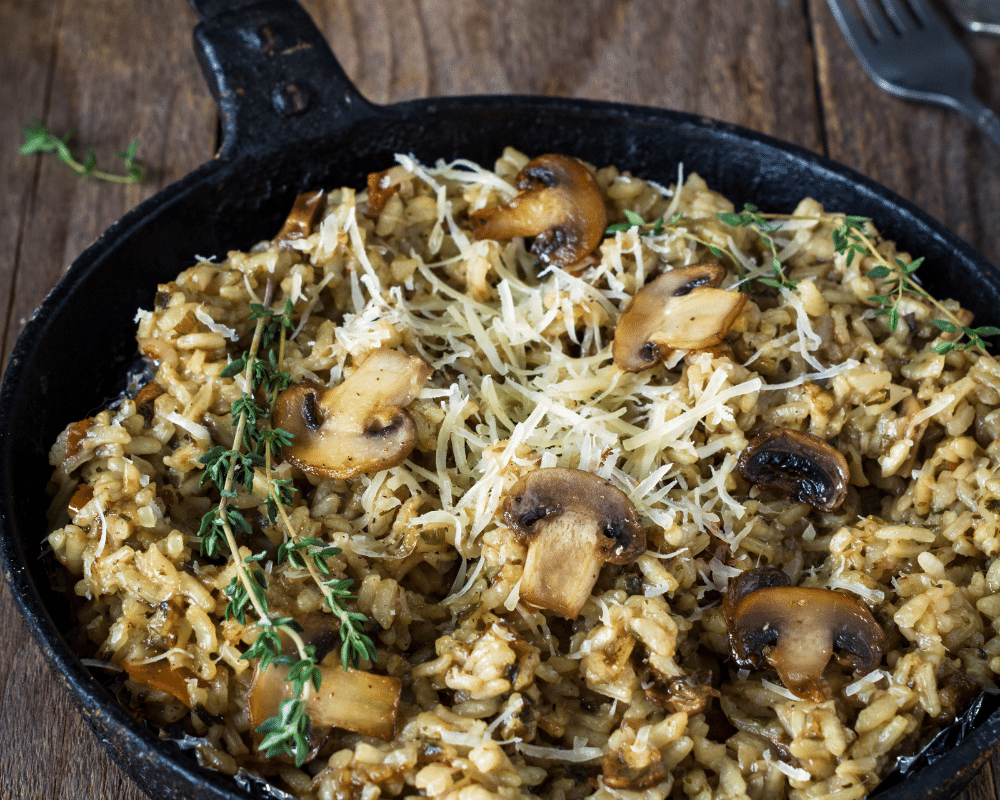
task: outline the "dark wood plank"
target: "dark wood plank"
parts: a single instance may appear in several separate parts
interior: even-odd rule
[[[540,4],[531,0],[512,0],[506,3],[455,3],[434,0],[348,4],[351,10],[311,0],[304,4],[326,34],[343,66],[365,97],[380,103],[429,95],[457,95],[471,93],[518,93],[590,98],[664,107],[713,117],[763,131],[818,151],[822,147],[808,21],[801,7],[775,0],[755,4],[753,14],[732,13],[732,3],[683,0],[667,3],[657,0],[590,0],[586,2]]]
[[[32,201],[26,206],[16,247],[9,249],[15,262],[6,277],[11,287],[12,301],[6,324],[4,361],[26,319],[73,259],[119,217],[163,186],[178,179],[211,156],[215,136],[214,109],[192,55],[190,36],[196,17],[186,5],[170,0],[144,3],[130,0],[97,3],[87,0],[42,3],[61,23],[50,50],[52,79],[43,106],[22,122],[13,114],[3,116],[23,125],[34,114],[60,135],[75,128],[75,144],[83,151],[92,147],[101,163],[117,170],[114,155],[136,137],[140,142],[139,156],[150,168],[150,180],[140,186],[118,186],[91,180],[81,180],[52,156],[21,158],[12,167],[12,173],[22,184],[34,177]]]
[[[57,4],[38,3],[32,0],[11,0],[0,6],[0,22],[6,32],[4,47],[0,48],[0,75],[4,76],[1,96],[7,109],[20,109],[20,114],[6,113],[0,115],[0,205],[5,211],[0,217],[0,365],[8,351],[5,334],[7,320],[13,312],[15,264],[24,234],[25,219],[34,200],[38,166],[35,160],[22,158],[17,152],[22,139],[21,126],[46,115],[53,49],[62,8]]]
[[[995,782],[993,775],[993,767],[988,761],[984,767],[969,784],[964,793],[960,796],[959,800],[995,800],[996,796]]]
[[[0,288],[4,311],[4,362],[22,325],[74,257],[127,210],[211,157],[215,139],[215,110],[192,55],[191,33],[196,17],[186,4],[167,0],[146,3],[134,0],[31,2],[0,2],[0,25],[10,38],[3,51],[4,98],[17,113],[5,113],[0,121],[0,185],[5,209],[18,210],[0,220],[0,244],[3,254]],[[110,797],[139,800],[145,797],[110,760],[49,671],[22,624],[4,584],[0,598],[0,749],[0,797],[69,800]],[[51,157],[29,158],[15,156],[21,128],[35,116],[61,134],[75,127],[81,148],[93,147],[102,163],[113,161],[113,153],[137,136],[141,143],[140,155],[150,169],[150,180],[142,186],[122,187],[78,179]],[[23,74],[24,81],[6,78]]]

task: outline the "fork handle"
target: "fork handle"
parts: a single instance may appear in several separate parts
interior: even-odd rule
[[[1000,147],[1000,117],[976,98],[970,95],[955,98],[957,104],[956,109],[965,115],[971,120]]]

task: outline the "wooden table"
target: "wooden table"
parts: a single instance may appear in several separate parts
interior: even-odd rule
[[[305,4],[325,33],[347,73],[370,100],[384,103],[425,96],[476,93],[524,93],[605,99],[677,109],[740,124],[825,154],[883,183],[937,217],[996,264],[1000,258],[1000,151],[958,114],[908,103],[884,94],[864,75],[835,25],[825,0],[566,0],[544,4],[533,0],[307,0]],[[0,356],[5,363],[26,318],[82,249],[125,211],[211,157],[216,144],[216,111],[192,54],[191,35],[197,16],[182,0],[0,0],[0,209]],[[106,756],[48,670],[19,617],[5,585],[0,585],[0,797],[11,800],[142,799],[143,795]],[[80,148],[93,147],[102,163],[136,136],[151,179],[139,187],[80,181],[53,158],[19,157],[20,127],[35,118],[61,134],[74,127]],[[1000,111],[1000,38],[965,36],[980,65],[979,96]],[[960,800],[999,798],[993,759]]]

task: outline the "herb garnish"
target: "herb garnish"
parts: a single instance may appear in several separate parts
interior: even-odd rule
[[[606,228],[605,234],[610,235],[620,232],[625,232],[634,228],[639,228],[642,235],[660,236],[666,228],[675,225],[683,216],[682,211],[676,214],[668,221],[664,220],[666,216],[662,215],[652,223],[647,223],[637,212],[625,208],[624,213],[627,221],[623,223],[617,223],[610,225]]]
[[[765,276],[754,279],[760,283],[775,288],[795,288],[799,282],[790,279],[785,275],[778,255],[777,246],[773,235],[781,227],[768,220],[775,218],[761,214],[755,205],[746,202],[743,212],[737,213],[719,213],[715,215],[717,219],[731,226],[748,228],[754,230],[764,241],[769,249],[770,257],[770,266],[774,277]]]
[[[752,228],[766,243],[770,252],[770,264],[773,275],[756,277],[753,281],[775,288],[794,288],[798,282],[790,279],[784,274],[773,235],[778,230],[778,226],[772,223],[751,204],[746,204],[742,213],[720,213],[715,216],[730,226]],[[741,279],[745,277],[744,266],[734,253],[710,243],[682,228],[675,227],[684,217],[683,211],[676,213],[667,221],[663,215],[652,222],[647,222],[636,212],[626,209],[624,212],[627,222],[610,225],[606,230],[607,235],[638,228],[639,235],[658,237],[669,228],[688,240],[704,246],[716,257],[720,259],[727,258],[732,262]]]
[[[133,140],[126,150],[115,152],[115,157],[122,161],[126,174],[116,174],[97,168],[97,158],[92,148],[81,158],[74,156],[69,146],[74,131],[70,131],[65,136],[60,137],[50,131],[44,123],[34,120],[31,125],[21,127],[26,139],[19,149],[20,155],[53,152],[80,177],[88,177],[109,182],[125,184],[140,184],[145,178],[144,168],[136,158],[139,140]]]
[[[932,349],[939,354],[975,348],[985,355],[988,344],[983,337],[1000,335],[1000,328],[989,326],[970,327],[965,325],[949,310],[920,286],[914,276],[924,259],[920,257],[909,263],[900,258],[894,258],[891,264],[880,252],[872,235],[868,233],[869,218],[860,216],[836,215],[814,217],[761,213],[757,207],[748,203],[740,213],[716,213],[716,218],[727,225],[752,229],[763,239],[768,248],[773,276],[755,277],[754,281],[776,288],[794,288],[799,282],[785,276],[779,257],[774,234],[780,231],[780,226],[773,221],[826,221],[836,225],[832,235],[835,252],[846,255],[846,262],[849,267],[856,257],[872,256],[879,263],[865,274],[874,281],[881,281],[882,292],[867,299],[878,305],[875,315],[886,316],[890,329],[896,330],[900,321],[900,302],[907,293],[924,299],[946,318],[931,319],[931,324],[943,332],[957,334],[953,341],[937,343]],[[647,222],[634,211],[624,210],[627,222],[610,225],[605,232],[609,235],[637,228],[640,236],[661,236],[669,227],[685,238],[705,246],[716,258],[727,258],[733,262],[741,278],[745,277],[741,261],[730,251],[711,244],[683,229],[674,227],[683,219],[683,213],[677,213],[668,221],[663,216],[652,222]]]
[[[357,666],[362,659],[374,661],[377,655],[372,640],[360,630],[366,615],[346,608],[353,581],[331,577],[328,560],[342,551],[313,537],[300,537],[286,512],[296,491],[289,481],[275,478],[271,463],[291,441],[291,433],[265,425],[277,393],[292,383],[289,374],[281,371],[286,333],[293,328],[291,300],[287,300],[281,313],[269,309],[270,283],[263,304],[251,304],[251,320],[257,321],[249,351],[229,364],[221,375],[230,379],[241,375],[246,388],[232,405],[231,414],[236,426],[233,447],[215,446],[198,459],[205,467],[201,482],[214,484],[220,495],[219,504],[203,516],[199,532],[203,553],[214,557],[224,545],[239,566],[225,593],[228,599],[225,615],[246,625],[248,610],[257,618],[258,637],[241,658],[259,658],[261,670],[278,663],[289,667],[288,679],[295,696],[281,702],[278,714],[256,728],[264,737],[259,747],[266,756],[291,755],[300,767],[308,757],[311,722],[305,708],[311,690],[319,688],[321,679],[314,648],[303,641],[293,618],[272,616],[266,596],[267,577],[259,565],[267,556],[266,550],[240,558],[236,534],[250,535],[251,526],[240,510],[229,503],[237,497],[237,487],[252,493],[258,471],[262,473],[269,490],[263,507],[272,526],[280,519],[287,535],[277,552],[276,560],[306,569],[323,592],[326,604],[340,622],[341,658],[344,667]],[[285,639],[291,640],[295,652],[285,652]]]
[[[874,281],[880,281],[882,293],[868,298],[879,306],[875,313],[887,317],[890,328],[895,331],[900,321],[900,302],[906,294],[923,298],[947,319],[932,319],[930,323],[943,332],[958,334],[955,340],[937,343],[933,348],[934,352],[944,354],[957,350],[978,349],[985,355],[988,344],[981,337],[1000,335],[1000,328],[990,326],[970,327],[965,325],[951,312],[917,283],[914,276],[924,260],[922,256],[909,263],[895,257],[891,263],[883,256],[865,229],[869,220],[863,217],[846,216],[840,220],[841,224],[832,234],[836,252],[846,254],[848,267],[856,256],[872,255],[879,263],[866,272],[866,276]],[[961,341],[962,336],[966,337],[966,341]]]

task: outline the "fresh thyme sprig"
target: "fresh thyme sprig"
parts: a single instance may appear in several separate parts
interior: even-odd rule
[[[677,213],[669,220],[665,220],[665,214],[652,222],[647,223],[641,215],[630,209],[625,209],[624,212],[627,222],[611,224],[606,228],[605,235],[612,235],[619,232],[625,232],[639,227],[640,233],[653,236],[661,236],[667,227],[671,227],[681,220],[684,213]]]
[[[300,537],[287,514],[292,488],[289,482],[276,479],[272,472],[272,461],[291,440],[291,435],[281,429],[265,428],[258,431],[264,446],[264,470],[270,491],[264,505],[272,525],[280,515],[290,539],[290,546],[286,546],[284,552],[279,547],[278,562],[282,562],[282,555],[290,559],[300,551],[304,551],[306,558],[297,564],[305,567],[324,595],[324,602],[340,622],[341,660],[345,670],[350,666],[357,668],[361,660],[375,661],[377,654],[372,640],[358,629],[368,620],[363,613],[350,611],[346,606],[346,602],[357,598],[350,592],[353,580],[332,578],[327,560],[342,553],[339,548],[325,544],[313,537]],[[291,322],[291,304],[288,300],[284,314],[274,319],[277,326],[266,326],[261,341],[267,347],[273,340],[278,339],[277,355],[271,349],[267,363],[256,359],[257,375],[260,385],[269,394],[271,407],[279,392],[291,384],[288,373],[277,372],[277,365],[283,362],[286,331],[294,328]],[[254,309],[254,314],[271,314],[263,308]]]
[[[799,282],[786,277],[778,253],[777,246],[773,234],[778,231],[778,226],[772,222],[768,216],[761,214],[759,209],[753,204],[746,203],[742,212],[737,213],[729,212],[716,213],[715,217],[724,223],[734,227],[748,228],[754,230],[766,244],[769,250],[770,264],[772,275],[754,278],[757,282],[773,288],[795,288]]]
[[[684,217],[683,211],[676,213],[668,221],[663,214],[651,222],[646,222],[638,213],[626,208],[624,212],[627,222],[609,225],[604,234],[609,235],[636,229],[639,235],[655,237],[660,236],[668,229],[672,229],[676,234],[687,240],[706,247],[717,259],[729,259],[742,277],[742,263],[734,254],[711,243],[683,228],[675,227]]]
[[[746,277],[743,262],[732,252],[709,242],[683,228],[675,227],[684,217],[683,211],[676,213],[667,221],[663,215],[651,222],[647,222],[636,212],[627,209],[623,211],[627,221],[608,226],[606,230],[607,235],[630,230],[636,228],[640,235],[658,237],[668,229],[672,229],[683,238],[705,247],[717,258],[731,260],[741,280]],[[785,275],[779,258],[777,246],[772,234],[778,229],[754,206],[748,203],[741,213],[720,213],[716,215],[719,220],[734,227],[751,228],[763,239],[769,248],[772,276],[761,276],[753,279],[758,283],[775,288],[794,288],[798,282],[790,279]]]
[[[57,136],[38,120],[33,120],[30,125],[21,127],[26,139],[18,150],[21,155],[53,152],[80,177],[88,177],[109,182],[125,184],[140,184],[145,178],[145,172],[142,165],[137,159],[138,140],[133,140],[125,151],[116,151],[114,156],[123,162],[125,174],[116,174],[97,168],[97,159],[93,149],[89,149],[83,159],[75,157],[69,146],[74,132],[72,130],[62,137]]]
[[[319,688],[321,679],[314,648],[305,644],[293,619],[272,616],[268,605],[266,575],[259,565],[267,556],[266,550],[240,558],[236,534],[250,535],[251,527],[241,511],[231,505],[239,487],[252,493],[258,470],[262,471],[268,487],[264,510],[272,526],[280,517],[288,538],[278,547],[277,563],[288,561],[295,567],[305,567],[323,592],[326,603],[340,623],[341,658],[345,668],[358,665],[361,659],[375,661],[375,644],[361,631],[366,615],[347,609],[352,581],[333,578],[327,560],[342,551],[311,537],[300,537],[287,512],[295,491],[290,481],[275,478],[271,464],[291,442],[291,433],[265,424],[278,393],[292,383],[289,375],[279,369],[283,360],[286,331],[293,329],[291,301],[287,301],[281,314],[269,308],[269,302],[251,305],[251,320],[257,321],[249,351],[229,364],[221,376],[232,378],[242,374],[245,388],[230,410],[236,427],[233,447],[215,446],[199,459],[204,466],[202,485],[210,482],[219,490],[220,502],[203,517],[199,533],[204,554],[214,556],[225,546],[237,562],[237,572],[224,592],[228,599],[225,616],[246,624],[248,611],[257,617],[258,637],[241,658],[259,659],[262,670],[273,664],[287,665],[294,695],[281,703],[278,714],[256,728],[263,738],[258,748],[268,757],[284,754],[293,756],[300,767],[308,756],[311,722],[305,708],[311,690]],[[296,653],[285,652],[285,639],[291,640]]]
[[[898,257],[890,262],[880,251],[866,229],[869,219],[862,217],[846,216],[839,219],[838,227],[833,231],[833,240],[836,251],[846,255],[847,265],[851,265],[856,256],[872,256],[878,263],[866,272],[867,278],[881,282],[882,293],[874,295],[868,299],[877,305],[876,315],[885,316],[891,330],[896,330],[900,321],[900,305],[905,295],[913,295],[928,302],[946,318],[932,319],[931,323],[941,331],[957,335],[952,341],[943,341],[934,345],[933,350],[940,354],[975,348],[985,355],[988,344],[983,337],[1000,335],[1000,328],[989,326],[972,327],[965,325],[946,307],[922,288],[913,276],[925,260],[922,256],[909,263]]]
[[[867,299],[878,305],[877,315],[887,317],[890,329],[895,330],[899,325],[901,300],[908,294],[922,298],[943,315],[945,319],[932,319],[930,323],[943,332],[957,335],[952,341],[936,343],[933,350],[942,354],[975,348],[985,355],[988,344],[982,337],[1000,335],[1000,328],[984,325],[974,328],[967,326],[940,302],[921,288],[914,275],[924,261],[923,256],[908,263],[897,257],[891,263],[884,257],[867,229],[871,221],[866,217],[843,215],[808,217],[789,214],[765,214],[748,202],[739,213],[717,213],[716,219],[734,227],[752,229],[763,239],[769,250],[773,276],[757,277],[755,281],[771,287],[793,289],[799,283],[785,275],[774,236],[780,229],[774,221],[803,220],[834,223],[832,236],[834,249],[847,257],[847,267],[851,266],[858,257],[872,256],[879,263],[866,273],[867,277],[881,282],[882,293]],[[661,236],[669,227],[688,240],[704,245],[716,258],[732,260],[740,277],[744,277],[742,262],[734,253],[705,241],[685,229],[676,227],[685,215],[681,211],[666,221],[663,215],[649,223],[633,210],[625,209],[625,221],[607,226],[606,235],[637,229],[640,236]]]

